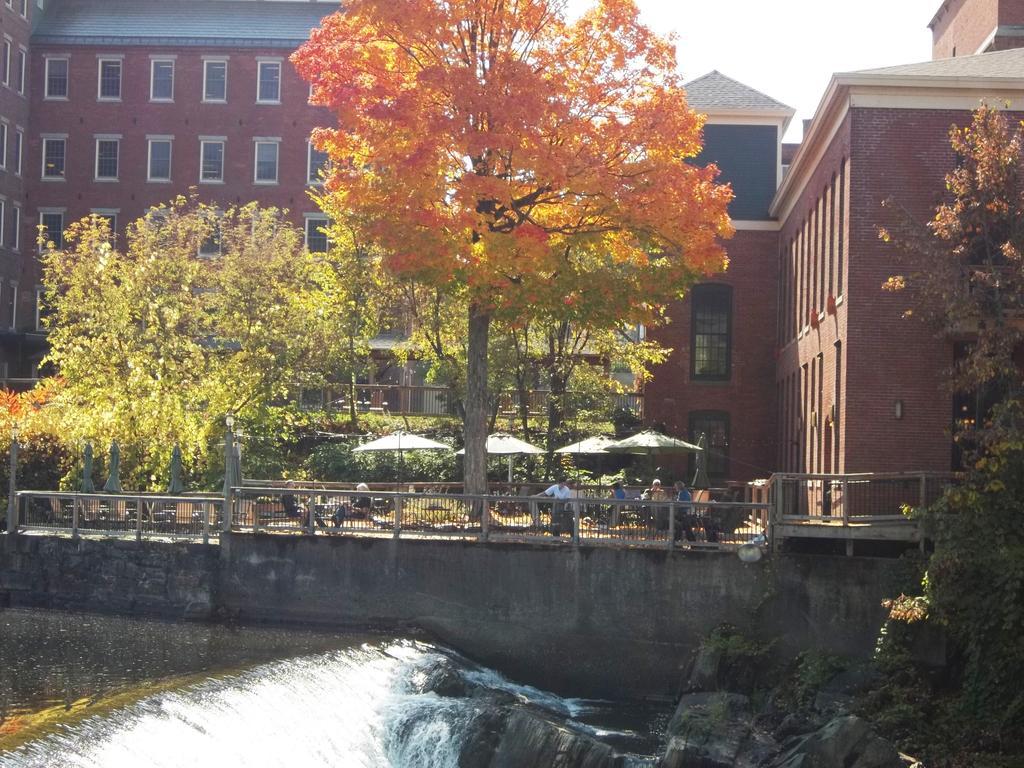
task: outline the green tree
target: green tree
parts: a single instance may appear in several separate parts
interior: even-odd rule
[[[241,422],[273,419],[281,410],[273,407],[297,387],[321,384],[332,359],[327,341],[334,335],[338,317],[325,297],[335,287],[325,280],[321,263],[306,253],[301,232],[283,220],[280,211],[250,206],[220,211],[179,198],[129,225],[123,248],[114,247],[104,218],[92,216],[70,226],[62,250],[47,244],[43,256],[46,299],[52,313],[47,321],[51,348],[47,360],[57,371],[45,409],[57,433],[71,446],[87,440],[103,447],[116,438],[123,447],[127,482],[140,487],[159,487],[174,443],[180,444],[187,465],[198,472],[222,433],[224,414],[236,414]]]

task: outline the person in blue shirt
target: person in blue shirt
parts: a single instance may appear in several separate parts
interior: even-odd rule
[[[612,498],[620,500],[624,500],[627,498],[621,482],[617,481],[613,483],[612,490]]]
[[[694,516],[692,506],[688,506],[692,501],[692,495],[684,481],[679,480],[675,482],[676,499],[677,505],[674,510],[675,522],[674,538],[678,541],[685,536],[686,540],[691,542],[696,540],[693,525]]]

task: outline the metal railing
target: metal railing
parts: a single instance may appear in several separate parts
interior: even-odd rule
[[[872,473],[839,475],[782,473],[773,475],[771,482],[776,521],[813,521],[849,523],[891,522],[907,520],[906,510],[923,508],[936,502],[955,477],[952,473],[919,472],[915,473]]]
[[[345,385],[303,390],[297,398],[304,409],[342,412],[350,410],[353,404],[357,413],[389,413],[399,415],[458,416],[458,396],[448,387],[387,384],[359,384],[353,388]],[[588,396],[585,402],[578,402],[578,396],[569,395],[569,414],[583,408],[611,407],[628,411],[639,417],[643,416],[643,395],[639,393],[625,393],[602,396]],[[520,395],[515,392],[496,392],[498,413],[502,417],[517,416],[520,412]],[[543,390],[534,390],[529,393],[526,408],[531,416],[540,416],[546,413],[551,392]]]
[[[531,542],[571,542],[577,544],[609,544],[678,547],[734,548],[768,534],[770,504],[701,501],[688,503],[634,499],[622,500],[580,497],[562,501],[536,496],[467,495],[427,491],[415,493],[343,490],[310,487],[244,486],[233,491],[232,530],[260,533],[274,532],[319,535],[346,535],[447,538]]]
[[[15,528],[69,533],[74,537],[82,535],[134,535],[136,539],[149,538],[176,538],[201,539],[206,543],[219,532],[222,522],[223,497],[210,495],[176,496],[141,494],[92,494],[39,491],[19,491],[17,495]]]

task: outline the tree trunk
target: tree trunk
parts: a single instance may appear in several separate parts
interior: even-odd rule
[[[464,430],[465,449],[464,466],[464,484],[466,494],[485,494],[487,489],[486,470],[486,446],[488,415],[488,345],[491,314],[472,302],[468,312],[467,367]]]

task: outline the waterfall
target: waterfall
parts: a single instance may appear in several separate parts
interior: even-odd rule
[[[457,768],[464,750],[494,750],[502,732],[497,715],[517,706],[558,722],[559,732],[574,728],[582,734],[602,731],[581,726],[573,720],[601,707],[601,703],[564,698],[513,682],[434,646],[411,641],[391,641],[296,657],[149,696],[123,708],[61,726],[59,730],[0,757],[0,768],[62,765],[80,768],[116,768],[202,766],[332,766],[416,768]]]

